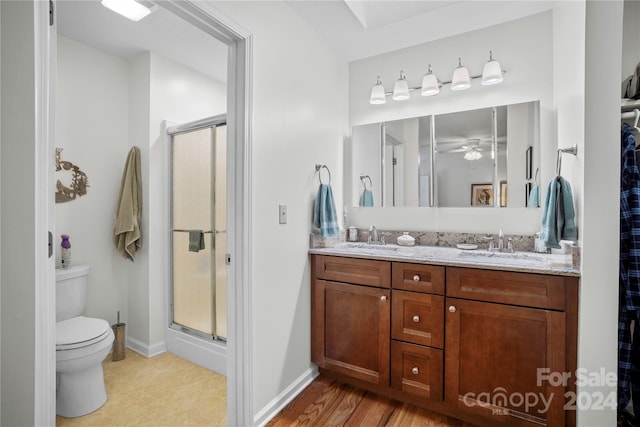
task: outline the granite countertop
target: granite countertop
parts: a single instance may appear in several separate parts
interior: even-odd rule
[[[572,267],[572,256],[565,254],[545,254],[530,252],[501,253],[478,249],[469,250],[447,247],[419,246],[407,247],[393,244],[381,245],[373,245],[360,242],[354,243],[339,243],[331,247],[309,249],[310,254],[345,256],[349,257],[449,266],[467,267],[518,272],[537,273],[580,277],[580,269]]]

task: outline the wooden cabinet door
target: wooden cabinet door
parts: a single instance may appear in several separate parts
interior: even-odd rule
[[[496,425],[505,424],[516,426],[564,426],[564,388],[561,384],[554,387],[546,380],[539,381],[539,369],[547,369],[551,373],[565,373],[565,314],[561,312],[457,299],[446,298],[445,383],[445,400],[462,411],[494,417]]]
[[[320,367],[378,385],[389,385],[390,347],[390,291],[385,289],[318,280],[314,280],[312,308],[312,360]]]

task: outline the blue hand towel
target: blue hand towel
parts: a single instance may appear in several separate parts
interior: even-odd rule
[[[577,230],[575,225],[572,193],[570,185],[563,177],[557,175],[549,184],[542,219],[542,227],[540,239],[544,246],[558,249],[562,247],[558,244],[560,240],[572,240],[577,238]]]
[[[540,206],[540,186],[538,185],[534,185],[530,192],[527,207],[532,208],[536,208]]]
[[[320,235],[324,237],[337,235],[339,231],[334,201],[330,185],[326,184],[320,184],[315,202],[313,220],[314,226],[320,229]]]
[[[362,194],[360,200],[360,206],[365,207],[373,207],[374,205],[373,194],[371,190],[369,190],[365,189]]]
[[[189,230],[189,252],[198,252],[205,249],[204,234],[202,230]]]

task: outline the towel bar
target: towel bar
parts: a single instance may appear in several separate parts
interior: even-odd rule
[[[189,232],[193,230],[179,229],[172,229],[173,232]],[[213,232],[211,231],[203,231],[204,234],[210,234]]]

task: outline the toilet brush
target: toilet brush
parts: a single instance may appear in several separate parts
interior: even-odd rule
[[[112,357],[112,361],[119,361],[125,358],[125,324],[120,322],[120,311],[117,311],[117,323],[111,326],[114,332],[115,337],[113,347]]]

